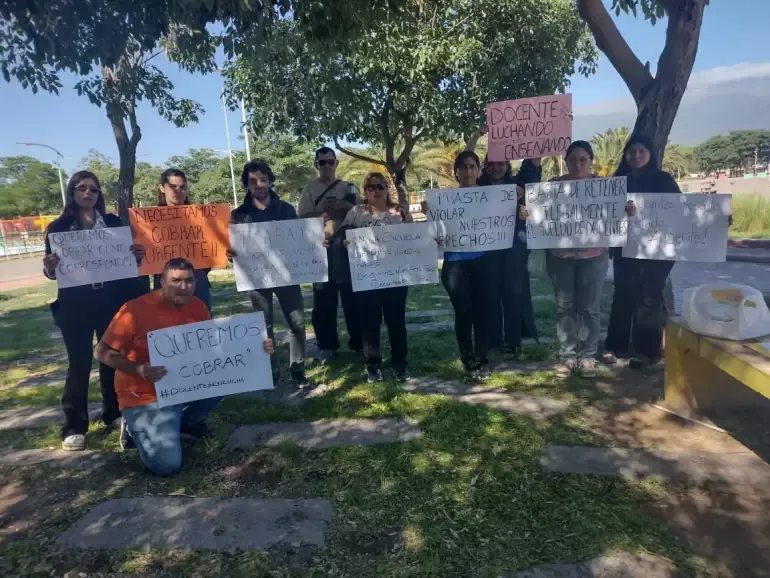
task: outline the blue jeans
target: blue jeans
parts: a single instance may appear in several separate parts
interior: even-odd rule
[[[557,314],[556,328],[561,359],[574,359],[578,361],[596,358],[601,328],[601,300],[605,279],[609,264],[609,257],[607,252],[595,258],[585,259],[559,258],[547,251],[546,258],[547,272],[553,283]]]
[[[182,462],[180,431],[182,424],[191,425],[203,421],[214,408],[218,405],[222,398],[217,397],[195,401],[185,405],[183,404],[159,408],[157,402],[127,408],[122,411],[122,416],[126,421],[127,429],[136,444],[141,460],[147,469],[158,476],[170,475],[180,470]]]

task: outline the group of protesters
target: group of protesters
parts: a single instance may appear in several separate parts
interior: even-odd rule
[[[159,407],[153,384],[165,375],[165,368],[151,366],[146,335],[152,331],[211,319],[212,299],[207,269],[195,270],[189,261],[177,257],[167,262],[161,274],[60,289],[51,311],[63,337],[69,361],[62,402],[65,418],[61,436],[64,450],[84,450],[89,422],[87,399],[92,357],[98,359],[103,405],[101,419],[107,427],[120,427],[120,447],[137,447],[144,465],[155,474],[171,474],[181,467],[180,435],[200,439],[211,435],[204,420],[222,398],[209,398],[178,406]],[[386,172],[369,173],[363,180],[361,198],[355,186],[336,177],[337,159],[333,149],[324,146],[314,153],[319,177],[304,186],[297,210],[274,190],[275,176],[264,160],[248,161],[241,174],[245,200],[231,214],[231,223],[254,223],[316,217],[323,218],[329,262],[328,282],[313,284],[312,320],[320,363],[328,363],[341,347],[337,325],[338,303],[342,303],[350,350],[363,353],[369,382],[383,380],[380,330],[383,318],[387,327],[394,378],[408,381],[406,311],[408,287],[396,287],[353,293],[344,234],[347,229],[413,222],[408,207],[400,206],[393,191],[403,186],[403,172],[393,180]],[[559,354],[556,374],[594,376],[598,362],[609,364],[633,354],[630,365],[641,370],[656,366],[661,356],[661,340],[665,317],[663,293],[672,262],[625,258],[613,249],[547,250],[547,272],[554,286]],[[506,355],[519,356],[523,337],[539,338],[530,293],[524,188],[541,180],[540,159],[526,159],[514,176],[510,162],[480,161],[474,150],[476,136],[454,161],[454,175],[460,188],[515,183],[518,193],[518,217],[511,248],[484,252],[445,252],[440,277],[454,308],[456,337],[466,379],[481,382],[491,377],[489,354],[497,349]],[[50,250],[49,233],[124,225],[119,218],[106,212],[104,196],[96,175],[82,170],[69,180],[64,211],[46,230],[45,276],[54,280],[59,257]],[[290,379],[297,388],[313,387],[305,373],[306,339],[304,303],[299,285],[252,290],[249,295],[254,310],[264,312],[268,334],[264,343],[265,352],[273,353],[273,295],[278,299],[290,331]],[[680,192],[673,178],[659,169],[651,141],[636,134],[626,144],[616,175],[628,177],[628,192]],[[190,205],[187,177],[181,170],[169,169],[160,175],[157,205]],[[587,141],[574,141],[566,152],[567,174],[558,179],[576,180],[593,178],[593,150]],[[607,337],[600,352],[601,315],[600,303],[610,259],[613,263],[615,285]],[[145,256],[145,247],[135,244],[130,247],[139,264]],[[629,202],[625,210],[632,216],[636,208]],[[100,341],[93,350],[93,335]],[[238,256],[230,249],[230,260]]]

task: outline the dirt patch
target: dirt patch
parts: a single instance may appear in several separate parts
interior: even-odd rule
[[[696,452],[735,453],[750,452],[751,450],[727,434],[694,423],[665,412],[647,403],[640,404],[626,400],[612,400],[604,402],[600,402],[585,408],[583,417],[586,427],[613,446],[651,448],[674,452]]]
[[[5,484],[0,491],[0,544],[6,543],[25,538],[27,531],[33,528],[39,523],[52,517],[52,513],[59,505],[69,503],[72,497],[78,493],[79,485],[75,480],[65,479],[50,485],[45,491],[41,492],[39,487],[28,486],[24,481],[18,480]]]
[[[269,460],[263,452],[250,454],[243,462],[237,465],[225,467],[222,471],[222,476],[226,481],[251,485],[255,483],[268,488],[274,488],[278,486],[282,480],[284,472],[282,468]]]
[[[718,576],[726,578],[770,578],[770,488],[764,490],[740,488],[740,492],[716,489],[682,489],[659,496],[652,510],[684,541],[701,554],[720,563],[721,567],[716,570]]]

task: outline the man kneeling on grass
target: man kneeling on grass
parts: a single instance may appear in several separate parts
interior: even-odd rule
[[[220,401],[220,397],[197,400],[189,403],[159,408],[154,383],[167,374],[165,367],[151,367],[147,338],[148,332],[212,319],[203,302],[194,296],[195,282],[193,265],[185,259],[174,258],[165,265],[160,280],[160,289],[128,302],[116,314],[95,350],[94,355],[97,360],[116,370],[115,387],[122,415],[120,442],[122,448],[137,447],[142,461],[151,472],[158,475],[169,475],[179,471],[182,461],[180,435],[200,439],[211,436],[204,420]],[[264,348],[269,355],[273,352],[273,340],[265,339]]]

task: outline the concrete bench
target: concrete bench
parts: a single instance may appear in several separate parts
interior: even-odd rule
[[[738,342],[702,336],[691,331],[682,318],[671,318],[668,322],[666,340],[665,371],[665,405],[680,414],[694,416],[707,413],[711,410],[751,408],[770,399],[770,352],[761,346],[760,342],[770,342],[770,336],[747,342]]]

